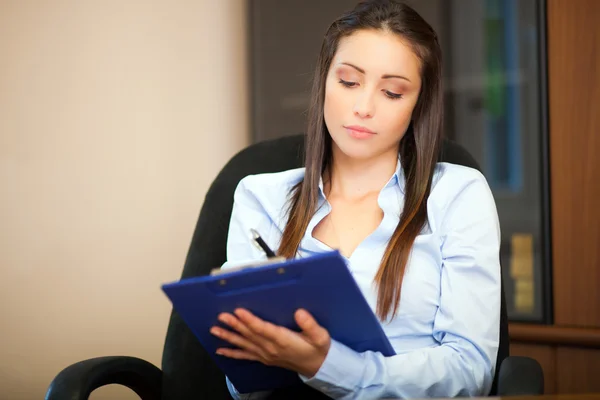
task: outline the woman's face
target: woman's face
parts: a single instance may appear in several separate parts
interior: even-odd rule
[[[369,159],[393,152],[397,157],[398,145],[410,123],[413,110],[417,102],[421,86],[420,69],[420,61],[409,46],[397,34],[376,30],[361,30],[348,37],[341,39],[327,75],[325,92],[324,113],[325,123],[333,141],[334,157],[339,152],[348,157],[358,159]]]

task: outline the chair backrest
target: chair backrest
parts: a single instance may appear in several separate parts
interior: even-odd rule
[[[230,160],[220,172],[210,187],[206,195],[193,236],[181,278],[205,275],[213,268],[219,266],[226,261],[226,240],[233,203],[233,193],[240,180],[247,175],[282,171],[303,166],[304,160],[304,135],[294,135],[254,144],[241,151]],[[163,376],[163,399],[194,400],[206,398],[216,400],[230,398],[223,375],[176,312],[172,312],[164,348],[162,364]],[[463,165],[480,170],[475,160],[463,147],[452,141],[445,140],[442,147],[440,161]],[[508,355],[508,326],[504,292],[502,288],[500,344],[496,372],[501,363]],[[496,394],[497,372],[491,394]]]

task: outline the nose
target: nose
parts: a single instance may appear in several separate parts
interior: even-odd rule
[[[353,111],[356,116],[360,118],[372,118],[374,114],[374,108],[373,99],[371,95],[366,91],[358,96],[354,105]]]

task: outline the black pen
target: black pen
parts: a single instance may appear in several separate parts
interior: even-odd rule
[[[253,241],[264,251],[268,258],[272,258],[276,257],[276,254],[269,247],[262,238],[258,232],[254,229],[250,229],[252,236]]]

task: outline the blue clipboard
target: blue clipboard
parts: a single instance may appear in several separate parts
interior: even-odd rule
[[[240,393],[270,390],[290,386],[301,382],[296,372],[276,367],[270,367],[254,361],[229,359],[215,354],[216,348],[233,346],[209,333],[209,329],[215,325],[226,327],[216,319],[221,312],[232,312],[239,307],[245,308],[264,320],[299,331],[294,319],[294,312],[299,308],[304,308],[314,316],[318,323],[328,330],[332,338],[359,352],[368,351],[380,352],[385,356],[391,356],[395,354],[377,318],[363,296],[344,260],[337,250],[304,258],[296,259],[263,266],[222,273],[218,275],[191,278],[163,285],[162,289],[173,304],[174,308],[198,339],[201,344]]]

